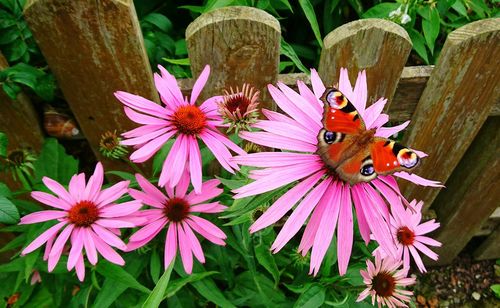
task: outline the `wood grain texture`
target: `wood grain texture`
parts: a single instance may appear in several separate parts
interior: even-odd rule
[[[241,87],[243,83],[249,83],[262,92],[263,107],[274,109],[266,89],[267,84],[275,84],[278,73],[280,46],[280,36],[281,32],[279,23],[274,17],[263,11],[255,8],[233,6],[218,9],[202,15],[190,24],[186,30],[186,39],[193,76],[197,76],[208,63],[211,67],[211,75],[202,94],[202,99],[215,95],[220,95],[226,89],[237,86]]]
[[[498,206],[500,198],[500,144],[500,117],[489,117],[450,177],[447,182],[447,188],[441,191],[433,204],[433,208],[441,225],[435,238],[444,244],[437,252],[440,256],[439,264],[448,264],[460,253],[474,235],[478,233],[483,225]]]
[[[475,251],[473,255],[476,260],[495,259],[500,258],[500,225],[498,225],[494,232],[487,237],[484,241]]]
[[[13,150],[19,148],[28,148],[33,150],[36,152],[40,150],[43,143],[43,133],[39,119],[40,119],[30,100],[22,91],[15,100],[10,99],[3,90],[0,90],[0,130],[8,135],[9,143],[8,149]],[[4,57],[0,52],[0,70],[7,68],[8,64]]]
[[[130,170],[125,163],[106,159],[99,154],[98,147],[100,137],[104,132],[116,130],[120,133],[136,127],[125,115],[121,103],[114,97],[113,92],[121,90],[140,95],[155,101],[159,101],[152,79],[152,74],[148,61],[138,20],[132,0],[65,1],[61,0],[29,0],[24,10],[25,17],[42,52],[57,80],[67,101],[76,117],[79,125],[99,160],[104,162],[106,169]]]
[[[498,70],[500,49],[500,18],[473,22],[450,33],[441,52],[438,62],[431,75],[412,117],[412,122],[405,136],[404,144],[428,153],[429,157],[424,160],[416,172],[421,176],[445,183],[469,146],[489,114],[493,106],[500,98],[500,70]],[[428,208],[439,192],[438,189],[423,187],[404,181],[400,181],[403,194],[410,200],[414,198],[425,201]]]
[[[364,19],[348,23],[330,32],[324,39],[324,47],[321,53],[319,68],[319,73],[326,85],[330,85],[338,80],[340,68],[347,68],[351,82],[353,86],[359,71],[366,69],[368,88],[368,106],[380,97],[384,97],[391,101],[412,46],[411,41],[406,31],[398,25],[392,22],[380,19]],[[391,104],[386,104],[387,110]]]

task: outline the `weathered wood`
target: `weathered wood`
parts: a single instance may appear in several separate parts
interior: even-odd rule
[[[486,238],[482,244],[476,249],[473,255],[476,260],[495,259],[500,258],[500,225],[498,225],[494,232]]]
[[[500,49],[500,18],[473,22],[450,33],[444,45],[437,64],[432,73],[412,118],[412,123],[405,136],[405,144],[428,153],[429,157],[423,161],[416,172],[421,176],[445,183],[478,132],[493,106],[500,98],[500,70],[498,70]],[[427,206],[431,205],[440,190],[415,185],[406,181],[401,181],[401,189],[406,197],[410,200],[414,198],[425,201]]]
[[[437,218],[442,223],[436,238],[443,243],[442,248],[437,251],[440,255],[439,264],[448,264],[455,258],[488,219],[498,206],[500,198],[500,151],[500,119],[496,117],[489,117],[447,182],[447,188],[440,192],[433,205]]]
[[[23,93],[19,93],[16,100],[13,100],[9,97],[0,88],[0,131],[6,133],[9,141],[8,146],[8,152],[21,149],[27,149],[36,153],[40,150],[43,143],[43,134],[38,115],[27,95]],[[21,188],[20,182],[14,181],[11,175],[0,171],[0,182],[4,182],[13,190]],[[8,67],[8,63],[0,52],[0,71]]]
[[[249,83],[261,91],[264,107],[274,109],[266,89],[267,84],[276,82],[279,67],[280,35],[281,31],[279,23],[274,17],[263,11],[255,8],[234,6],[218,9],[202,15],[190,24],[186,30],[186,38],[193,76],[197,76],[207,63],[211,66],[211,75],[202,94],[202,98],[223,94],[223,89],[237,86],[241,87],[243,83]]]
[[[379,19],[364,19],[348,23],[330,32],[324,39],[324,47],[321,53],[319,68],[319,73],[325,83],[329,85],[338,80],[340,68],[347,68],[352,85],[360,71],[366,68],[368,89],[368,106],[380,97],[384,97],[391,101],[412,46],[411,41],[406,31],[398,25],[390,21]],[[389,103],[385,109],[389,109]]]
[[[35,151],[39,151],[43,142],[43,134],[39,119],[39,115],[36,112],[30,100],[25,94],[21,92],[15,101],[11,99],[5,94],[3,90],[0,90],[0,131],[6,133],[9,139],[9,150],[12,150],[20,148],[28,148]],[[8,64],[4,57],[0,52],[0,70],[7,68]]]
[[[29,0],[24,10],[26,19],[40,48],[56,78],[69,105],[75,115],[80,127],[98,158],[105,164],[106,169],[129,170],[127,164],[102,157],[98,149],[100,137],[104,132],[116,130],[120,133],[138,127],[125,116],[121,103],[114,97],[113,92],[121,90],[137,94],[155,101],[159,101],[152,79],[152,74],[148,61],[138,20],[132,0],[66,1],[60,0]]]

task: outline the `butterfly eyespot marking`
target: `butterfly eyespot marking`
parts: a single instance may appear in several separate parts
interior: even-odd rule
[[[397,155],[397,159],[400,165],[406,168],[410,169],[414,167],[419,163],[419,159],[418,155],[414,152],[410,150],[405,148],[400,150]]]
[[[335,109],[341,109],[347,104],[347,100],[343,94],[339,91],[335,89],[332,89],[327,93],[325,97],[327,102],[328,102],[329,106]]]
[[[361,167],[360,171],[361,175],[366,176],[370,176],[374,174],[375,172],[375,170],[373,164],[365,164],[365,165]]]
[[[346,135],[338,132],[325,131],[323,135],[323,137],[324,141],[328,144],[334,144],[332,143],[342,142],[345,136]]]

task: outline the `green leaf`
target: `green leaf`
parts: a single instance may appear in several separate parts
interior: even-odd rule
[[[247,183],[247,181],[245,180],[233,180],[227,179],[217,176],[215,176],[222,184],[232,190],[241,187]]]
[[[190,65],[190,59],[188,58],[179,59],[175,59],[163,58],[163,60],[169,63],[177,65],[188,66]]]
[[[322,306],[325,300],[325,290],[323,286],[317,284],[313,284],[304,292],[300,296],[293,307],[301,307],[314,308]]]
[[[155,175],[162,170],[163,164],[164,163],[171,148],[172,147],[175,140],[174,139],[170,139],[164,144],[160,150],[155,155],[153,161],[153,167],[152,165],[153,171],[153,175]]]
[[[434,54],[434,50],[435,42],[439,34],[440,28],[440,18],[438,10],[435,8],[431,8],[429,15],[429,20],[425,19],[422,20],[422,25],[424,36],[430,51],[431,51],[431,54]]]
[[[2,132],[0,132],[0,156],[5,157],[7,156],[7,150],[8,142],[8,138],[6,134]]]
[[[425,46],[425,42],[423,36],[418,32],[413,29],[409,29],[409,31],[408,32],[413,44],[413,48],[422,59],[428,64],[429,64],[429,62],[427,52]]]
[[[298,69],[305,73],[308,73],[309,71],[303,64],[299,58],[295,51],[290,44],[288,44],[282,37],[281,39],[281,54],[287,57],[296,65]]]
[[[199,281],[205,278],[213,275],[219,273],[215,271],[207,271],[209,272],[194,273],[188,276],[178,279],[171,281],[169,285],[166,290],[165,294],[164,299],[170,297],[174,295],[182,288],[189,283],[193,283],[194,282]]]
[[[108,262],[100,261],[97,267],[97,272],[98,272],[105,277],[127,285],[129,287],[148,294],[150,290],[141,284],[130,274],[121,267],[117,265]]]
[[[170,277],[174,266],[175,260],[173,260],[163,274],[153,290],[141,307],[148,307],[146,308],[154,307],[158,307],[164,298],[164,294],[169,284]]]
[[[156,26],[156,27],[164,32],[169,32],[172,28],[172,24],[170,20],[165,16],[161,14],[155,13],[150,13],[142,20],[150,23]]]
[[[401,4],[395,3],[381,3],[377,5],[376,5],[369,9],[360,16],[364,19],[369,18],[387,18],[389,17],[389,13],[395,10],[397,10],[400,5]]]
[[[0,36],[0,45],[4,45],[9,44],[15,41],[20,35],[21,34],[19,29],[16,27],[13,27],[0,31],[1,35]]]
[[[500,299],[500,284],[495,284],[490,286],[491,289],[494,293],[497,298]]]
[[[271,253],[269,245],[264,244],[262,240],[259,244],[254,247],[256,257],[259,264],[263,266],[272,276],[274,280],[276,286],[278,285],[280,278],[280,273],[274,258]]]
[[[17,21],[15,17],[16,16],[14,16],[3,10],[0,10],[0,29],[8,28],[9,27],[15,25]]]
[[[0,223],[9,224],[16,224],[19,220],[20,216],[18,211],[15,205],[9,200],[5,197],[1,196],[3,197],[0,197]]]
[[[306,17],[310,24],[314,34],[318,43],[321,48],[323,47],[323,43],[322,38],[317,20],[313,5],[311,3],[309,0],[299,0],[299,3]]]
[[[451,7],[457,12],[461,15],[465,17],[469,17],[468,16],[467,10],[462,1],[463,0],[458,0],[454,2]]]
[[[104,173],[108,175],[108,174],[115,175],[125,180],[130,180],[128,181],[135,182],[136,180],[135,175],[131,173],[122,171],[108,171]]]
[[[179,39],[179,40],[175,42],[175,54],[176,56],[180,56],[187,55],[187,48],[185,39]]]
[[[5,51],[5,56],[9,62],[13,62],[19,60],[27,51],[28,47],[25,41],[18,39],[13,43],[5,48],[4,53]]]
[[[155,284],[157,284],[160,277],[161,265],[161,261],[157,249],[153,249],[151,254],[150,265],[150,272],[152,279]]]
[[[45,74],[37,79],[36,82],[34,89],[33,89],[36,94],[41,98],[46,101],[52,101],[54,98],[55,91],[57,87],[56,84],[54,76],[51,74]]]
[[[38,158],[34,163],[35,171],[35,182],[41,182],[42,177],[46,176],[64,184],[69,182],[72,176],[78,172],[78,161],[73,156],[66,154],[64,147],[61,146],[55,138],[47,138],[42,148],[42,150]]]
[[[20,91],[21,90],[18,86],[13,83],[9,81],[8,82],[4,82],[2,85],[2,87],[7,96],[13,100],[15,100],[17,99],[17,95]]]

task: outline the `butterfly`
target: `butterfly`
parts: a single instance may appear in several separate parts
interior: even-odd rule
[[[343,180],[352,184],[371,181],[379,175],[385,175],[400,171],[408,171],[416,167],[420,160],[417,154],[412,150],[395,141],[385,138],[375,136],[375,129],[367,129],[357,110],[344,94],[334,87],[328,87],[320,99],[324,102],[323,127],[318,135],[318,153],[326,164]]]

